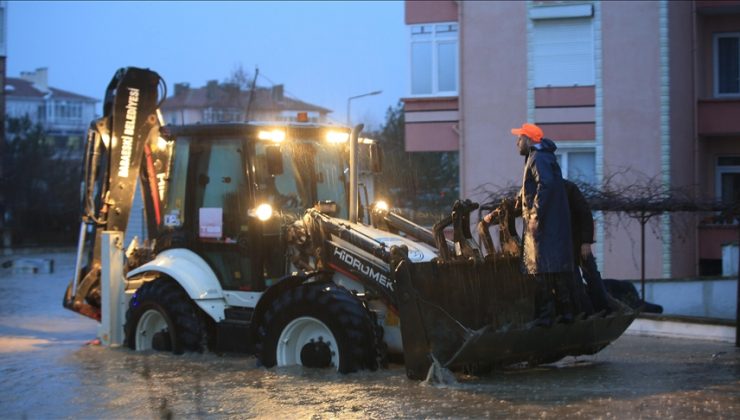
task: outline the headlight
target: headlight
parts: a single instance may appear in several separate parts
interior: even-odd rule
[[[274,142],[281,142],[285,140],[286,136],[285,131],[276,129],[270,131],[262,130],[258,132],[258,139],[263,140],[270,140]]]
[[[349,137],[349,133],[337,131],[327,131],[326,139],[328,142],[333,144],[344,143],[348,141]]]
[[[388,212],[390,207],[389,207],[388,203],[382,200],[381,200],[374,202],[373,208],[375,211],[382,212]]]
[[[270,204],[264,203],[258,206],[254,209],[249,211],[250,216],[257,217],[261,221],[266,221],[271,218],[273,214],[273,210]]]
[[[160,151],[165,151],[168,145],[168,141],[161,137],[158,137],[157,144],[157,149]]]

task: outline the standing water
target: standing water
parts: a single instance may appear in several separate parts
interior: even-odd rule
[[[535,368],[513,367],[480,376],[458,374],[424,382],[407,380],[403,366],[397,365],[378,371],[343,375],[328,371],[297,368],[258,368],[255,357],[188,354],[180,356],[154,353],[137,353],[121,348],[112,349],[88,344],[96,335],[97,323],[61,308],[61,299],[73,271],[73,252],[34,254],[37,258],[54,258],[55,274],[13,274],[11,269],[0,269],[0,407],[4,418],[253,418],[364,418],[557,417],[612,418],[667,417],[688,418],[709,417],[732,418],[740,411],[740,351],[728,343],[623,336],[595,356],[568,358],[559,363]],[[3,262],[18,256],[3,257]]]

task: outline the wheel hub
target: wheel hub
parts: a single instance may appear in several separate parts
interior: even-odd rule
[[[314,368],[326,368],[333,367],[338,370],[340,362],[339,350],[336,339],[329,327],[318,319],[310,316],[305,316],[294,319],[283,328],[276,346],[276,361],[278,366],[284,366],[301,365]]]
[[[165,317],[162,313],[155,309],[149,309],[143,313],[137,324],[135,334],[135,350],[140,351],[154,350],[161,351],[172,351],[172,341],[169,326]]]
[[[332,355],[330,346],[320,337],[319,341],[311,340],[311,342],[305,344],[302,348],[300,353],[301,365],[312,368],[319,368],[330,367],[332,362]]]

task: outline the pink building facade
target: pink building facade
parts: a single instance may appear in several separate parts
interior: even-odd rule
[[[526,121],[536,122],[559,146],[558,154],[564,176],[600,185],[608,178],[627,186],[650,179],[669,187],[689,187],[728,201],[740,199],[740,96],[739,77],[740,1],[499,1],[494,2],[406,1],[411,90],[404,100],[407,151],[458,151],[460,163],[460,189],[462,197],[484,200],[485,191],[521,182],[522,159],[518,156],[510,129]],[[722,244],[738,240],[737,226],[708,224],[689,214],[655,217],[646,228],[646,277],[684,277],[710,273],[721,265]],[[597,252],[605,277],[635,278],[640,276],[640,224],[624,216],[597,214]]]

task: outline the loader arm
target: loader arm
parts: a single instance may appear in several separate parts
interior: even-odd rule
[[[383,230],[396,234],[400,232],[432,247],[446,246],[446,250],[448,254],[453,253],[454,247],[454,243],[446,239],[438,241],[433,232],[429,229],[413,222],[390,210],[374,207],[371,213],[373,225]],[[442,254],[441,249],[438,253]],[[444,236],[443,232],[440,233]]]
[[[80,232],[74,276],[64,297],[63,306],[94,319],[100,319],[100,240],[102,232],[108,230],[126,232],[132,207],[137,180],[141,176],[141,188],[148,214],[154,215],[153,220],[148,220],[150,231],[158,224],[161,212],[160,200],[163,195],[164,182],[172,151],[160,142],[160,125],[157,113],[159,102],[159,88],[163,83],[159,75],[149,70],[129,67],[118,70],[107,87],[103,107],[103,117],[92,122],[88,131],[85,150],[82,186],[82,210]]]

